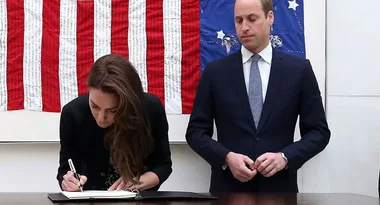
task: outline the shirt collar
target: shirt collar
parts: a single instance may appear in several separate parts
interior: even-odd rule
[[[271,65],[272,57],[272,50],[271,43],[269,42],[266,48],[263,49],[259,54],[264,61],[270,65]],[[247,62],[254,54],[255,53],[253,53],[243,46],[241,48],[242,60],[243,64]]]

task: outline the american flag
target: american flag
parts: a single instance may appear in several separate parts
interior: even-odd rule
[[[76,97],[87,92],[86,81],[89,70],[94,61],[105,54],[114,53],[122,54],[134,64],[138,71],[145,91],[157,95],[163,103],[168,114],[189,114],[191,110],[197,84],[205,64],[215,59],[231,53],[240,48],[234,29],[233,14],[233,0],[66,0],[0,0],[0,110],[28,110],[48,112],[59,112],[64,105]],[[274,1],[275,11],[275,22],[272,33],[272,45],[287,52],[304,56],[303,20],[303,0],[288,1]]]

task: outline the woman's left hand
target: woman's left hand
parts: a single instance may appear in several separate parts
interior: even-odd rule
[[[120,190],[124,190],[130,187],[131,185],[132,187],[132,183],[130,182],[128,183],[123,180],[121,176],[117,181],[115,181],[111,187],[109,187],[108,191]]]
[[[147,172],[140,176],[140,180],[135,184],[134,184],[131,182],[125,182],[121,177],[108,189],[109,191],[116,190],[136,189],[140,191],[141,191],[152,188],[153,187],[159,184],[159,179],[157,175],[155,173],[151,172]]]
[[[159,179],[157,175],[155,173],[151,172],[147,172],[142,175],[141,176],[139,181],[137,184],[133,184],[129,187],[127,188],[134,190],[132,189],[136,189],[140,191],[141,191],[152,188],[153,187],[159,184]]]

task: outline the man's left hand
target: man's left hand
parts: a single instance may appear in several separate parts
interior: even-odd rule
[[[270,177],[274,175],[276,173],[282,170],[286,167],[287,163],[280,153],[266,153],[257,158],[254,164],[254,168],[265,177]]]

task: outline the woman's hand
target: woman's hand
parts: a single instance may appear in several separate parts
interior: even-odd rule
[[[111,187],[109,187],[108,191],[119,190],[124,190],[132,186],[132,184],[133,183],[129,182],[128,183],[123,180],[121,176],[117,181],[115,181]]]
[[[125,182],[121,177],[108,189],[109,191],[116,190],[136,189],[140,191],[141,191],[152,188],[153,187],[159,184],[159,179],[157,175],[155,173],[151,172],[147,172],[142,175],[141,176],[139,181],[135,184],[132,183],[134,182]]]
[[[69,191],[71,192],[80,191],[80,186],[82,186],[86,183],[87,179],[87,177],[83,175],[80,175],[80,180],[78,180],[74,177],[74,173],[72,171],[69,171],[63,176],[63,180],[61,184],[62,186],[63,191]]]

